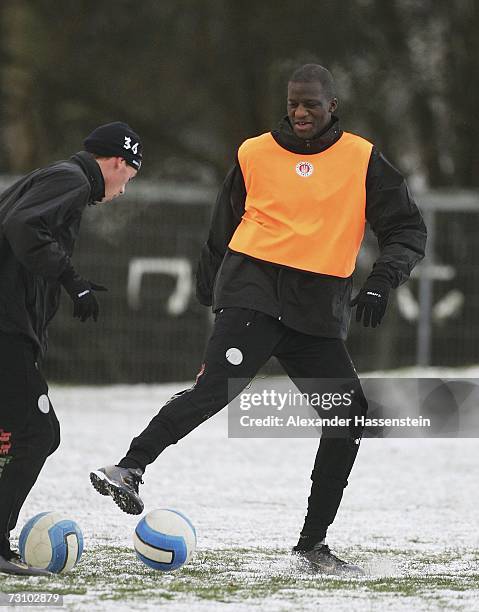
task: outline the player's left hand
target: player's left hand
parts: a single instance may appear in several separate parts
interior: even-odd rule
[[[352,307],[356,306],[356,321],[359,322],[363,321],[363,325],[368,328],[370,324],[374,328],[380,324],[386,310],[390,289],[390,285],[383,281],[370,278],[365,283],[363,287],[350,304]]]
[[[84,279],[75,273],[74,277],[63,280],[63,285],[73,301],[73,317],[79,319],[82,323],[91,317],[96,323],[99,313],[99,305],[94,293],[97,291],[107,291],[107,288],[103,286]]]

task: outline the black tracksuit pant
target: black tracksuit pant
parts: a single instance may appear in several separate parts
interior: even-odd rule
[[[21,336],[0,333],[0,555],[8,557],[10,551],[9,540],[10,531],[15,527],[21,507],[37,479],[47,457],[55,451],[60,441],[59,424],[48,396],[48,386],[36,364],[33,344]]]
[[[349,379],[355,390],[353,404],[350,410],[350,415],[366,415],[367,405],[355,369],[342,340],[307,335],[288,328],[279,320],[255,310],[236,308],[226,308],[217,313],[212,334],[206,348],[203,368],[194,386],[173,396],[138,437],[134,438],[126,457],[118,464],[123,467],[142,467],[153,462],[166,447],[175,443],[230,402],[235,379],[243,379],[233,391],[233,395],[238,395],[245,386],[244,379],[252,379],[271,356],[276,356],[288,375],[302,392],[312,394],[317,379]],[[312,485],[305,522],[301,534],[320,540],[325,537],[328,526],[333,522],[358,450],[362,430],[355,428],[342,437],[323,431],[311,477]],[[241,350],[242,360],[227,358],[227,351],[232,348]]]

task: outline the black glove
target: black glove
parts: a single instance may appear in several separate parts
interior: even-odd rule
[[[368,328],[370,324],[374,328],[380,324],[386,310],[389,293],[391,286],[388,282],[380,278],[375,278],[374,276],[370,276],[365,283],[360,291],[350,303],[351,306],[356,306],[356,321],[359,322],[363,319],[363,325]]]
[[[75,274],[73,276],[69,275],[61,277],[60,281],[72,299],[74,307],[73,312],[73,318],[79,318],[82,323],[91,317],[97,322],[99,311],[99,305],[93,291],[107,291],[107,288],[84,279]]]

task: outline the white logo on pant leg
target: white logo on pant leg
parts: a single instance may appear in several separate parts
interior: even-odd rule
[[[38,399],[38,407],[41,412],[45,414],[49,413],[50,407],[50,403],[47,395],[43,394],[45,395],[41,395]]]
[[[226,352],[226,357],[227,361],[233,365],[239,365],[241,364],[243,360],[243,356],[242,352],[238,348],[232,347],[233,348],[229,348]]]

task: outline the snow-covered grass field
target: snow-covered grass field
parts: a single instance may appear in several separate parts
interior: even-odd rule
[[[132,532],[139,518],[123,514],[109,497],[100,497],[89,484],[88,470],[120,460],[130,441],[173,393],[188,385],[112,387],[52,387],[49,393],[62,425],[62,446],[49,460],[24,507],[14,537],[28,518],[42,511],[60,510],[78,522],[85,536],[85,552],[79,565],[68,575],[43,578],[0,577],[0,590],[6,593],[28,591],[63,593],[65,610],[105,610],[226,611],[265,610],[269,612],[297,610],[479,610],[478,483],[479,439],[364,439],[339,512],[327,540],[334,552],[365,567],[369,573],[363,578],[349,580],[316,576],[290,554],[302,523],[310,484],[309,477],[318,441],[313,439],[228,439],[226,409],[162,455],[146,472],[141,490],[147,511],[159,507],[175,507],[190,516],[198,531],[198,550],[189,565],[168,575],[150,570],[136,559],[132,546]]]

